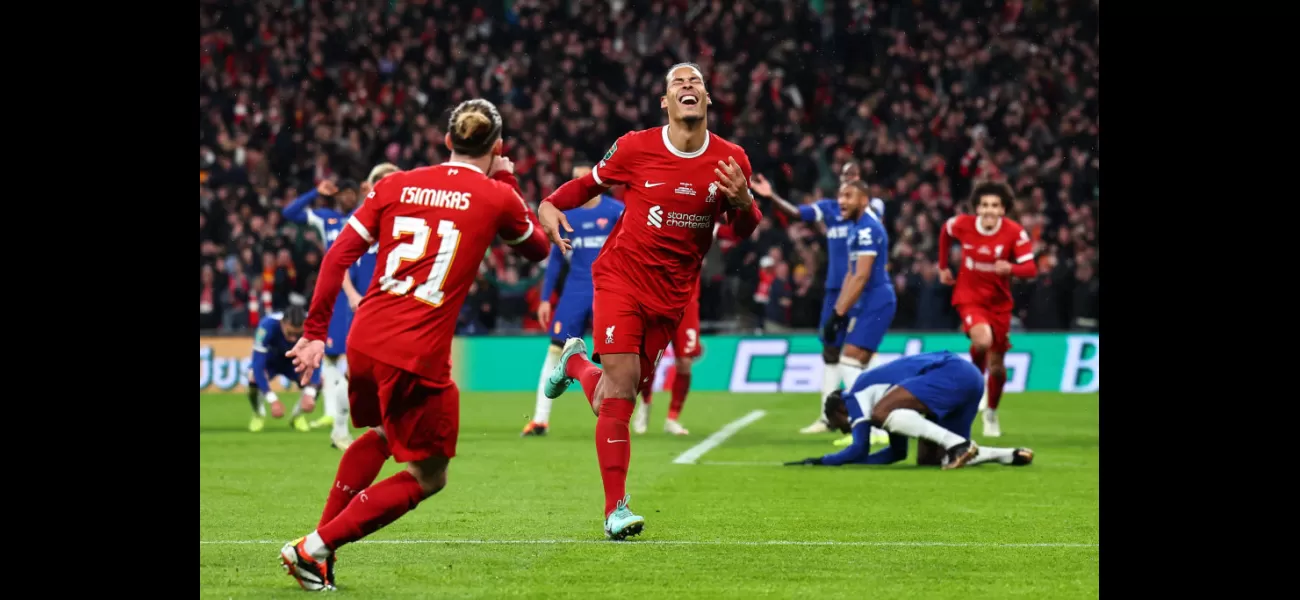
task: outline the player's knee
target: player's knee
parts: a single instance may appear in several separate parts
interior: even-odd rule
[[[882,402],[883,403],[877,403],[873,408],[870,416],[871,418],[871,422],[878,427],[882,427],[889,415],[894,409],[894,407],[886,404]]]
[[[988,367],[988,373],[990,377],[1005,379],[1007,375],[1007,372],[1004,364],[1000,360],[995,363],[991,361]]]
[[[690,375],[693,363],[693,359],[686,357],[678,357],[675,362],[675,370],[678,375]]]
[[[551,350],[558,351],[556,352],[562,351],[563,345],[564,347],[565,341],[563,340],[558,340],[553,338],[551,341]]]
[[[974,349],[981,352],[987,352],[991,348],[993,340],[991,332],[987,326],[978,326],[970,331],[970,338]]]
[[[597,385],[597,389],[593,403],[593,410],[598,410],[600,401],[607,398],[635,399],[639,386],[639,369],[636,364],[629,367],[623,364],[624,360],[617,362],[606,360],[604,372]]]
[[[413,462],[408,464],[407,471],[417,480],[426,498],[435,494],[442,490],[447,484],[447,468],[448,459],[439,456]]]
[[[865,366],[870,359],[871,353],[869,350],[855,346],[851,344],[844,345],[842,352],[842,357],[856,361]]]
[[[824,363],[830,365],[838,364],[841,351],[840,347],[832,346],[824,346],[822,355]]]

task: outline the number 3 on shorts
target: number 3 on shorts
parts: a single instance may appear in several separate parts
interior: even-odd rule
[[[424,283],[414,287],[414,278],[409,275],[399,278],[396,274],[404,262],[416,262],[425,257],[431,231],[424,218],[400,216],[395,218],[391,233],[396,240],[404,235],[412,235],[411,241],[397,245],[388,255],[383,275],[380,280],[382,290],[398,295],[404,295],[411,291],[413,297],[434,307],[442,305],[444,295],[442,287],[460,241],[460,232],[452,221],[442,220],[438,223],[437,234],[441,239],[430,273]]]

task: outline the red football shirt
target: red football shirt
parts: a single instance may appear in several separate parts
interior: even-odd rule
[[[619,138],[590,174],[599,185],[625,185],[625,212],[610,233],[592,268],[595,289],[626,291],[650,310],[665,315],[676,315],[685,308],[698,284],[703,258],[713,243],[715,223],[734,218],[734,213],[716,183],[718,163],[734,157],[748,182],[753,172],[744,149],[708,132],[704,144],[696,152],[686,153],[674,148],[668,138],[668,126],[629,133]],[[751,208],[753,222],[757,222],[761,217],[756,202]]]
[[[377,183],[363,204],[349,220],[349,225],[368,245],[378,240],[375,277],[354,318],[347,344],[375,359],[423,377],[435,384],[451,384],[451,343],[460,309],[478,273],[480,263],[497,234],[514,246],[537,236],[529,208],[510,184],[490,178],[471,164],[450,162],[439,165],[394,173]],[[305,335],[312,340],[323,334],[322,319],[327,326],[333,298],[325,299],[319,289],[312,303]],[[513,180],[507,174],[500,179]]]
[[[1005,217],[991,230],[984,230],[979,226],[978,217],[973,215],[958,215],[948,220],[944,226],[946,235],[962,244],[962,258],[952,299],[952,305],[973,304],[983,306],[997,312],[1010,312],[1014,307],[1010,286],[1011,277],[999,275],[994,272],[994,263],[1000,259],[1015,264],[1033,261],[1033,241],[1019,224]]]

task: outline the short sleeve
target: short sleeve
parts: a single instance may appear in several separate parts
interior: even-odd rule
[[[513,187],[503,184],[497,184],[497,189],[508,197],[502,203],[504,209],[500,215],[498,222],[497,233],[507,245],[514,246],[524,242],[533,234],[534,225],[530,210],[524,200]]]
[[[365,198],[361,207],[356,210],[348,220],[348,225],[354,229],[367,243],[372,244],[376,241],[375,236],[379,230],[381,213],[385,205],[395,200],[400,193],[400,188],[395,181],[398,177],[389,176],[379,181]]]
[[[829,225],[840,217],[840,208],[837,200],[818,200],[815,204],[819,208],[821,220]]]
[[[872,226],[863,226],[857,228],[853,237],[849,240],[850,246],[850,253],[854,259],[863,255],[879,255],[879,244],[881,238]]]
[[[863,254],[884,255],[887,253],[887,242],[886,233],[882,223],[873,219],[872,225],[863,229],[871,233],[871,238],[862,248]]]
[[[948,235],[954,237],[958,236],[958,227],[960,216],[954,216],[947,220],[944,226]]]
[[[823,220],[823,215],[824,213],[820,205],[822,203],[818,202],[813,204],[804,204],[799,206],[798,208],[801,219],[806,222],[818,222]]]
[[[631,178],[634,155],[633,141],[628,133],[619,138],[608,150],[598,164],[593,168],[591,173],[595,182],[600,185],[609,186],[620,184],[626,184]]]

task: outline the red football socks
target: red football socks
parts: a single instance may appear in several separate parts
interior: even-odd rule
[[[329,493],[318,527],[324,526],[341,513],[356,494],[372,484],[391,454],[385,438],[373,429],[367,431],[348,446],[341,459],[335,481]]]
[[[318,529],[317,533],[326,546],[336,551],[343,545],[356,541],[393,522],[417,506],[424,499],[424,492],[417,480],[410,472],[404,470],[365,489],[337,517]]]
[[[630,446],[629,423],[634,407],[634,400],[607,398],[602,401],[595,430],[597,453],[605,496],[605,517],[614,511],[618,502],[624,497],[628,469],[630,462]]]
[[[589,402],[593,401],[596,388],[603,371],[580,354],[575,354],[566,361],[565,368],[565,374],[578,380]]]
[[[986,368],[986,351],[977,349],[973,344],[970,348],[970,354],[973,364],[978,367],[981,373],[984,373]]]
[[[1006,374],[1004,369],[994,373],[990,373],[988,384],[988,408],[996,410],[1000,403],[1006,379]]]
[[[678,419],[687,397],[690,387],[691,375],[687,374],[677,373],[672,386],[672,397],[670,407],[667,415],[667,419],[674,420]]]

